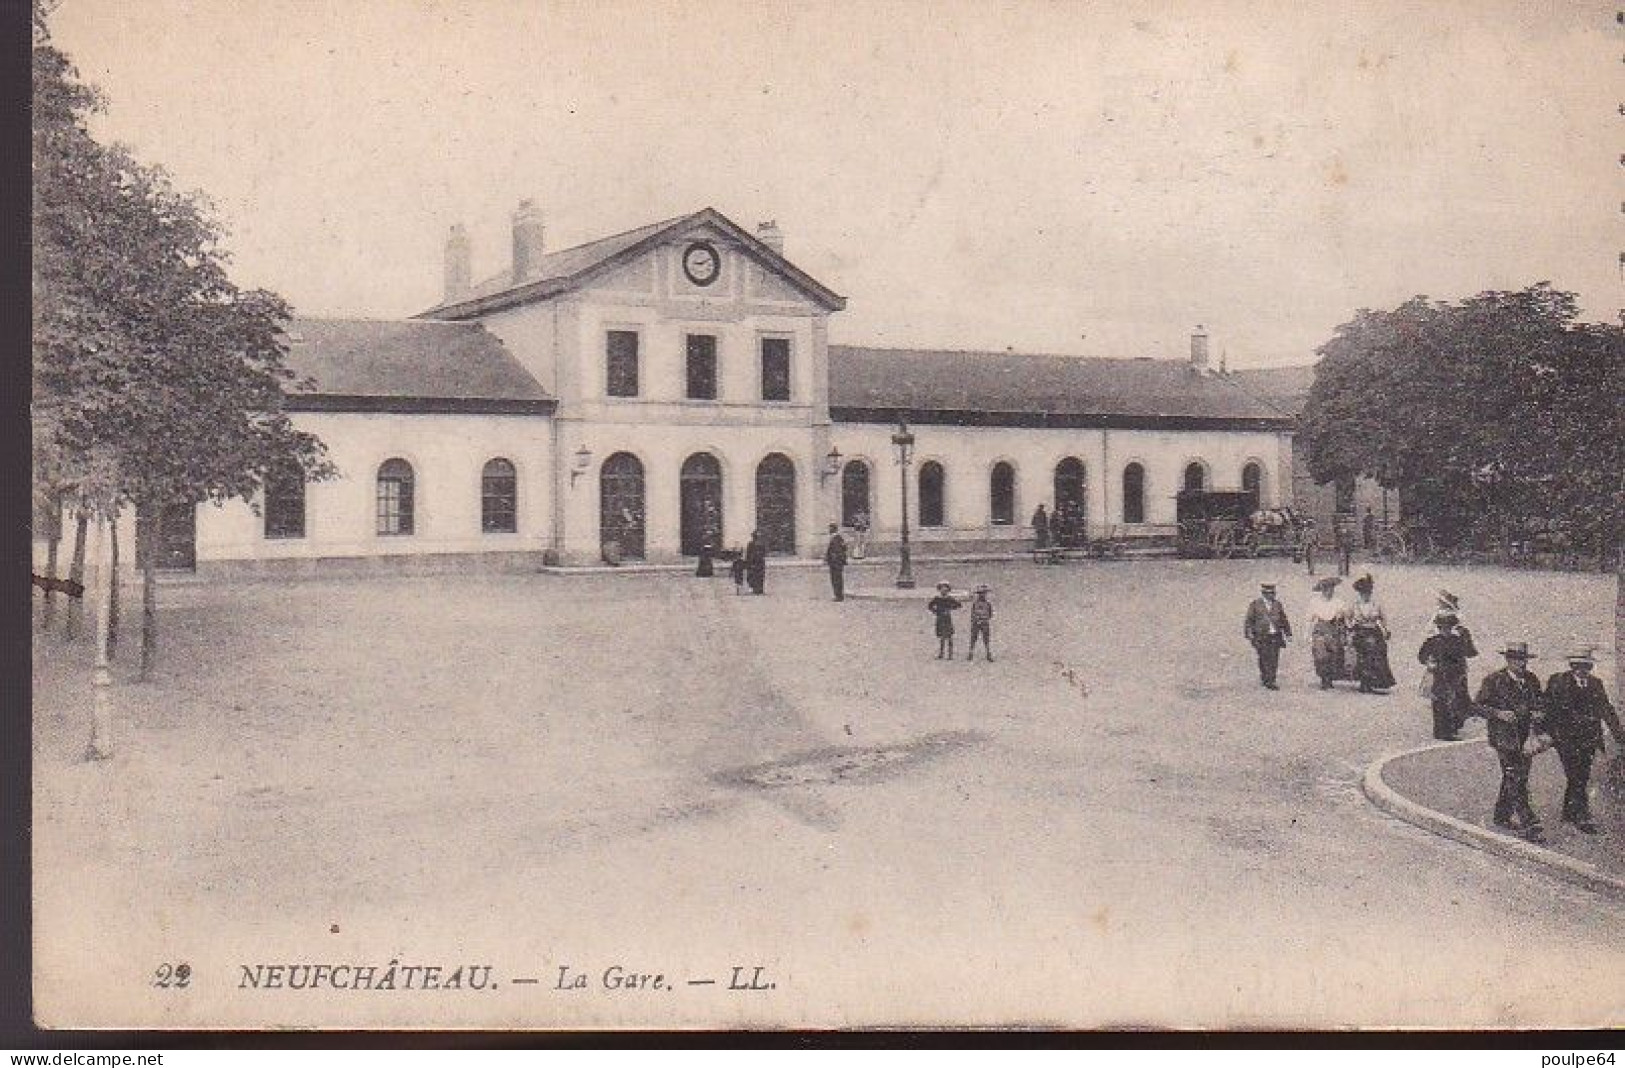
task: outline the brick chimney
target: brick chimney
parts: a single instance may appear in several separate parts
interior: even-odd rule
[[[1209,337],[1202,325],[1198,324],[1191,336],[1190,343],[1190,365],[1192,370],[1198,373],[1207,373],[1209,366]]]
[[[784,236],[775,220],[766,220],[758,223],[756,237],[780,256],[784,256]]]
[[[446,239],[444,251],[444,302],[449,303],[467,297],[472,292],[471,247],[470,240],[465,227],[459,223],[452,226]]]
[[[512,246],[512,276],[514,284],[519,284],[534,278],[538,272],[543,252],[543,223],[541,214],[533,199],[523,199],[513,215]]]

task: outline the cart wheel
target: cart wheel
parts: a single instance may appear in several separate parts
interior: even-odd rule
[[[1225,532],[1226,533],[1215,534],[1213,540],[1213,552],[1216,557],[1222,559],[1230,559],[1234,554],[1237,547],[1233,533]]]
[[[1240,547],[1245,554],[1252,558],[1258,558],[1261,554],[1261,542],[1257,533],[1249,533],[1243,537]]]

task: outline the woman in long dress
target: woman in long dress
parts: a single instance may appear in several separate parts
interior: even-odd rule
[[[1312,625],[1311,649],[1314,667],[1322,689],[1331,689],[1333,681],[1349,677],[1345,661],[1348,609],[1342,600],[1335,596],[1335,590],[1340,581],[1337,577],[1328,577],[1315,583],[1316,594],[1311,600],[1308,614]]]
[[[1356,675],[1361,693],[1385,693],[1394,686],[1396,681],[1390,668],[1387,650],[1390,633],[1382,607],[1374,598],[1374,578],[1366,573],[1353,583],[1358,597],[1349,610],[1348,618],[1356,659]]]

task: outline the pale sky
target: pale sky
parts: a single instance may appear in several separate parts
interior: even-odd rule
[[[457,220],[471,229],[477,277],[507,268],[510,212],[522,197],[541,204],[552,249],[712,206],[746,227],[777,218],[792,261],[850,300],[830,322],[833,341],[1109,355],[1183,356],[1192,326],[1203,322],[1234,367],[1301,362],[1360,306],[1389,307],[1419,292],[1442,299],[1547,280],[1580,293],[1588,318],[1613,320],[1622,300],[1620,272],[1625,31],[1614,24],[1614,5],[1571,0],[1450,2],[918,3],[523,2],[519,0],[63,0],[52,22],[57,42],[111,99],[97,132],[209,195],[227,227],[236,280],[281,292],[303,315],[407,316],[439,301],[444,233]]]

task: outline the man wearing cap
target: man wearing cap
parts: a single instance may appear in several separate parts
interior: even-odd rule
[[[829,527],[829,539],[824,558],[828,569],[834,600],[840,602],[844,600],[844,569],[847,564],[848,552],[846,543],[840,532],[837,524],[831,523]]]
[[[993,606],[988,597],[991,588],[984,584],[975,587],[973,599],[970,606],[971,627],[967,660],[972,660],[979,637],[982,643],[986,660],[992,663],[991,644],[991,623],[994,613]]]
[[[1562,818],[1587,834],[1598,833],[1590,808],[1588,792],[1592,762],[1596,753],[1604,749],[1602,725],[1606,721],[1617,744],[1625,744],[1625,730],[1600,681],[1592,677],[1594,661],[1590,648],[1578,648],[1568,656],[1569,670],[1551,676],[1547,683],[1545,700],[1546,728],[1559,754],[1566,778]]]
[[[1537,843],[1544,840],[1540,821],[1532,806],[1529,793],[1529,777],[1533,756],[1551,745],[1544,733],[1541,684],[1527,667],[1533,657],[1526,642],[1509,642],[1501,652],[1507,665],[1483,678],[1471,712],[1487,719],[1487,740],[1496,753],[1502,774],[1499,793],[1492,816],[1496,825],[1521,830],[1528,839]]]
[[[1261,595],[1249,605],[1244,621],[1244,637],[1256,650],[1262,686],[1271,690],[1279,689],[1276,680],[1280,650],[1285,645],[1292,632],[1283,605],[1276,598],[1276,583],[1261,583]]]

